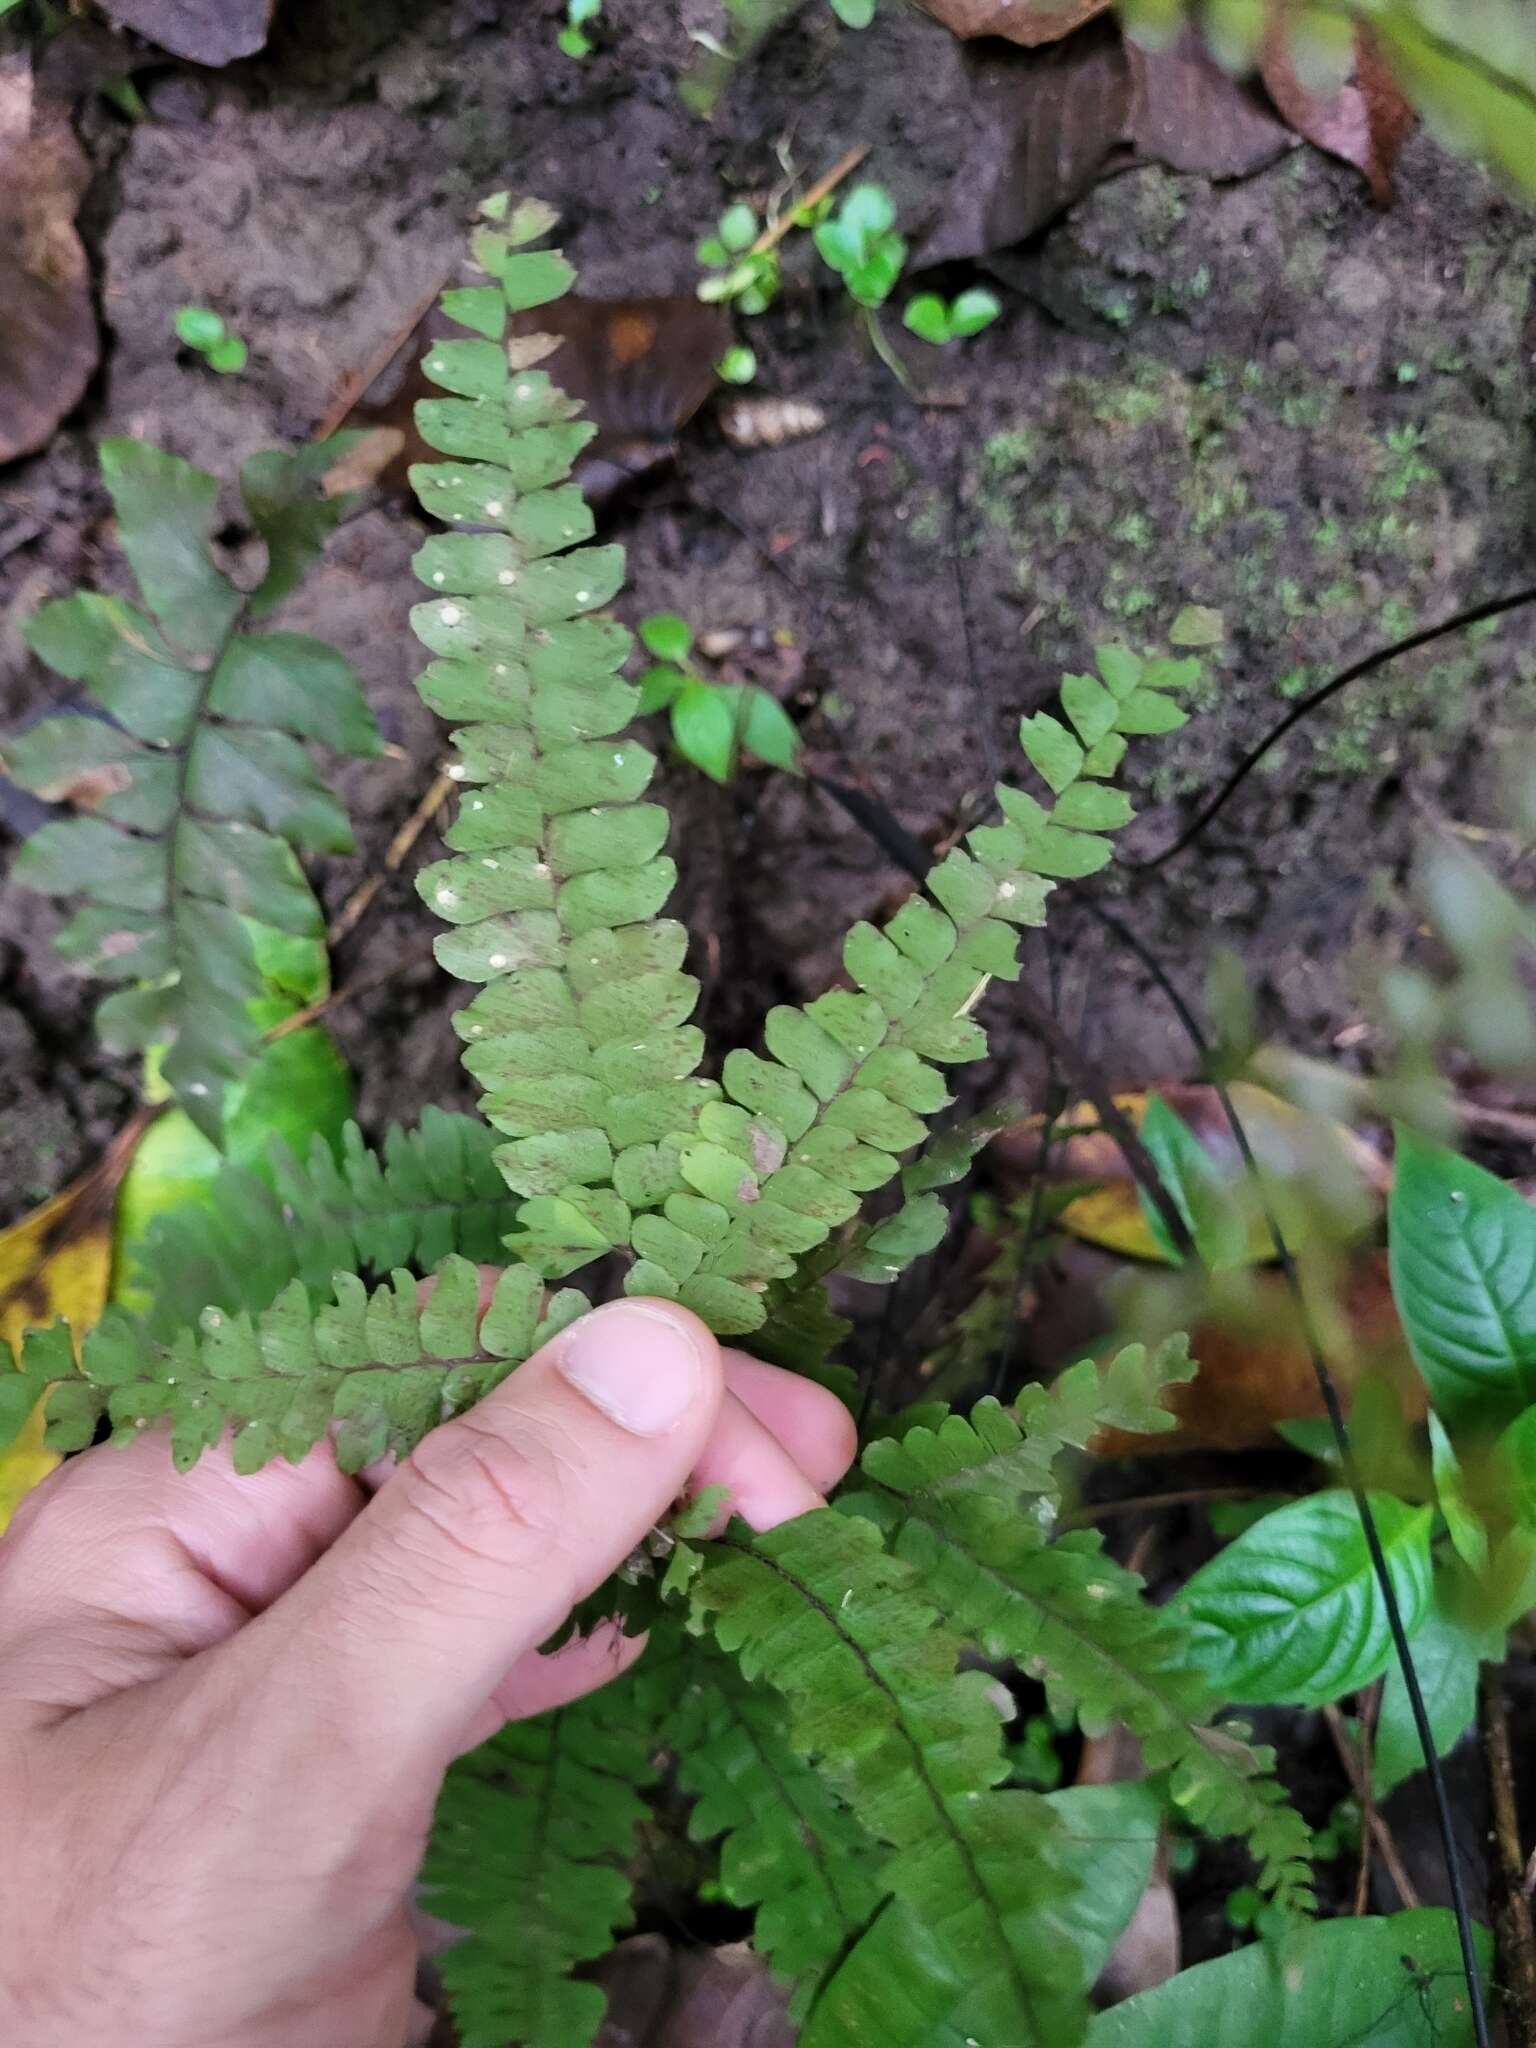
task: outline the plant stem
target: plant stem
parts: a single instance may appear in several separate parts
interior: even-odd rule
[[[776,247],[796,224],[796,216],[815,207],[864,161],[872,146],[865,144],[852,148],[799,199],[761,232],[748,251],[748,255],[761,254]]]
[[[912,385],[906,368],[892,348],[880,325],[877,309],[867,306],[862,309],[867,334],[875,354],[893,375],[908,396],[912,396]]]
[[[1369,1779],[1351,1742],[1338,1708],[1331,1704],[1323,1708],[1324,1719],[1362,1815],[1362,1828],[1368,1826],[1405,1911],[1417,1909],[1422,1902],[1403,1864],[1394,1838],[1370,1797]]]

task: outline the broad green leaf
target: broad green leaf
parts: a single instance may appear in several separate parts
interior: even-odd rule
[[[942,298],[935,293],[921,293],[911,298],[903,312],[903,325],[919,338],[940,347],[951,338],[951,327],[948,313]]]
[[[213,562],[210,550],[219,487],[216,479],[169,453],[134,440],[109,439],[100,445],[101,472],[117,513],[119,540],[152,612],[176,646],[194,655],[209,655],[219,647],[243,604],[243,598]]]
[[[735,709],[727,693],[709,684],[687,681],[672,704],[672,733],[683,756],[722,784],[729,780],[734,762],[737,741]]]
[[[1464,1487],[1462,1470],[1448,1435],[1438,1416],[1431,1410],[1427,1418],[1431,1445],[1433,1473],[1438,1504],[1454,1549],[1471,1572],[1477,1576],[1485,1570],[1489,1556],[1488,1528],[1467,1497]]]
[[[1354,1500],[1347,1492],[1330,1489],[1271,1512],[1193,1575],[1172,1604],[1192,1625],[1192,1654],[1216,1696],[1235,1704],[1324,1705],[1371,1682],[1387,1669],[1393,1650],[1388,1621]],[[1411,1635],[1428,1611],[1431,1594],[1431,1507],[1413,1507],[1383,1493],[1368,1496],[1404,1626]]]
[[[298,633],[244,634],[231,642],[214,673],[207,705],[214,713],[245,722],[275,726],[298,737],[316,740],[340,752],[374,756],[383,750],[377,727],[350,663],[327,643]]]
[[[1294,1924],[1283,1936],[1186,1969],[1166,1982],[1097,2016],[1088,2027],[1087,2048],[1370,2048],[1472,2048],[1474,2038],[1454,1919],[1450,1911],[1432,1907],[1388,1916]],[[1483,1928],[1474,1930],[1485,1973],[1492,1945]]]
[[[1251,1261],[1248,1207],[1241,1188],[1225,1175],[1183,1119],[1158,1095],[1149,1099],[1140,1127],[1140,1136],[1155,1165],[1163,1188],[1186,1224],[1200,1260],[1212,1271],[1226,1270]],[[1177,1264],[1183,1256],[1171,1240],[1160,1210],[1138,1189],[1145,1219],[1166,1256]]]
[[[1045,1794],[1045,1801],[1062,1825],[1054,1860],[1078,1885],[1052,1915],[1060,1939],[1077,1949],[1082,1960],[1084,1987],[1092,1986],[1137,1907],[1151,1876],[1163,1814],[1163,1802],[1148,1783],[1129,1782],[1082,1786]]]
[[[1435,1408],[1449,1425],[1502,1422],[1536,1402],[1536,1211],[1512,1188],[1458,1154],[1399,1129],[1389,1213],[1389,1244],[1393,1295],[1412,1350]]]
[[[799,733],[791,718],[778,701],[759,686],[747,685],[735,700],[740,722],[740,743],[748,751],[770,765],[791,773],[798,772]]]
[[[650,615],[641,621],[637,630],[642,644],[658,661],[677,665],[686,661],[693,642],[692,630],[684,619],[675,614],[658,613]]]
[[[1503,1631],[1469,1625],[1449,1611],[1437,1585],[1437,1597],[1411,1638],[1413,1661],[1438,1754],[1444,1757],[1471,1725],[1475,1716],[1480,1662],[1501,1660],[1506,1647]],[[1372,1747],[1372,1788],[1377,1799],[1384,1799],[1396,1786],[1424,1768],[1424,1759],[1402,1672],[1394,1663],[1385,1676]]]
[[[956,336],[967,337],[979,332],[998,318],[1001,311],[1001,304],[995,294],[983,287],[974,287],[961,292],[951,303],[948,314],[950,328]]]

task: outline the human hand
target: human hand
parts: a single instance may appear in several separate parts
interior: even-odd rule
[[[0,2041],[35,2048],[114,2042],[138,2048],[398,2048],[412,2030],[416,1948],[406,1903],[447,1763],[504,1724],[576,1697],[626,1667],[640,1647],[608,1630],[541,1657],[537,1645],[624,1559],[687,1486],[727,1486],[734,1510],[762,1528],[816,1506],[854,1450],[848,1414],[818,1386],[720,1348],[698,1319],[670,1304],[624,1300],[585,1315],[471,1411],[436,1430],[376,1490],[339,1472],[328,1450],[238,1479],[223,1448],[177,1476],[163,1435],[72,1459],[22,1505],[0,1547]]]

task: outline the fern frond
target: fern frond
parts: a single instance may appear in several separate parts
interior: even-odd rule
[[[1271,1776],[1272,1754],[1246,1746],[1238,1730],[1209,1728],[1204,1719],[1217,1707],[1191,1659],[1187,1629],[1175,1615],[1146,1602],[1142,1580],[1107,1557],[1098,1531],[1071,1531],[1050,1542],[1058,1458],[1064,1445],[1087,1443],[1106,1415],[1086,1398],[1087,1384],[1100,1375],[1090,1366],[1074,1368],[1065,1391],[1041,1390],[1021,1420],[992,1401],[981,1402],[968,1420],[952,1415],[936,1430],[920,1427],[868,1446],[862,1465],[880,1494],[848,1504],[874,1517],[940,1609],[991,1656],[1015,1661],[1044,1682],[1055,1706],[1073,1712],[1091,1733],[1121,1722],[1141,1738],[1150,1769],[1170,1769],[1172,1798],[1207,1832],[1241,1834],[1260,1864],[1262,1885],[1287,1909],[1310,1910],[1309,1830]],[[1144,1394],[1156,1381],[1139,1346],[1103,1375],[1106,1391],[1114,1377],[1141,1379],[1141,1390],[1127,1405],[1146,1430]]]
[[[424,700],[444,717],[466,721],[454,734],[467,794],[446,837],[455,854],[418,878],[425,900],[455,928],[436,945],[443,966],[485,989],[455,1020],[490,1123],[511,1140],[496,1154],[510,1186],[526,1199],[517,1251],[556,1276],[630,1241],[633,1217],[680,1187],[672,1141],[720,1091],[694,1076],[704,1043],[690,1019],[698,984],[681,971],[687,933],[657,915],[674,885],[664,808],[640,801],[656,764],[636,740],[615,738],[635,715],[639,692],[616,674],[632,643],[627,631],[599,611],[623,581],[623,549],[587,546],[594,522],[569,469],[594,430],[541,370],[513,365],[501,340],[507,317],[565,292],[573,274],[559,253],[521,249],[551,218],[541,209],[521,208],[505,232],[481,231],[473,243],[478,264],[496,282],[447,295],[445,311],[486,338],[436,342],[424,357],[425,374],[452,396],[421,402],[416,419],[425,440],[454,459],[411,471],[422,505],[445,524],[487,528],[430,539],[415,558],[416,573],[436,594],[411,614],[416,633],[437,657],[419,680]]]
[[[259,1314],[205,1309],[198,1333],[183,1328],[169,1344],[155,1341],[135,1319],[113,1312],[83,1339],[77,1370],[66,1325],[28,1335],[19,1360],[23,1385],[48,1398],[48,1442],[62,1452],[86,1446],[105,1415],[117,1441],[128,1441],[153,1422],[169,1418],[174,1461],[186,1470],[232,1426],[235,1469],[249,1473],[278,1455],[297,1461],[334,1428],[338,1464],[353,1472],[391,1451],[403,1457],[431,1428],[479,1399],[525,1358],[590,1305],[583,1295],[566,1289],[545,1304],[543,1278],[526,1265],[506,1268],[477,1333],[479,1273],[467,1260],[451,1256],[439,1269],[436,1291],[418,1305],[416,1276],[402,1270],[371,1294],[356,1277],[338,1273],[334,1304],[315,1307],[301,1283],[291,1283]]]
[[[654,1779],[660,1699],[654,1674],[644,1667],[575,1702],[530,1721],[516,1722],[451,1768],[443,1788],[423,1874],[429,1909],[468,1933],[439,1960],[463,2048],[585,2048],[603,2022],[604,1998],[599,1987],[571,1979],[573,1966],[604,1953],[629,1914],[630,1883],[626,1873],[647,1809],[639,1793]]]
[[[72,716],[47,719],[6,747],[7,772],[43,796],[69,789],[87,769],[103,788],[90,814],[47,824],[27,841],[11,870],[16,879],[51,896],[84,900],[58,937],[59,950],[83,972],[133,984],[100,1004],[97,1029],[110,1048],[133,1051],[172,1038],[162,1073],[200,1129],[219,1139],[223,1090],[257,1056],[261,1036],[248,1007],[264,993],[245,919],[319,939],[325,922],[295,854],[351,850],[347,814],[318,778],[304,742],[362,755],[380,752],[378,733],[350,665],[328,645],[295,633],[249,633],[241,628],[293,581],[343,507],[305,492],[337,445],[254,459],[245,476],[253,519],[269,541],[269,577],[254,593],[237,590],[211,558],[218,481],[176,457],[132,440],[103,442],[101,467],[148,612],[119,598],[83,593],[42,606],[24,629],[31,648],[56,672],[86,684],[109,721]]]
[[[427,1107],[416,1128],[390,1127],[380,1149],[366,1145],[355,1123],[345,1126],[339,1159],[322,1137],[314,1137],[306,1161],[277,1140],[269,1148],[270,1175],[231,1165],[223,1169],[203,1202],[158,1217],[135,1253],[153,1279],[154,1299],[143,1320],[152,1335],[168,1339],[207,1308],[263,1310],[293,1279],[323,1291],[336,1271],[381,1275],[406,1265],[426,1274],[453,1252],[473,1261],[499,1263],[519,1206],[493,1162],[493,1137],[479,1120]]]
[[[821,1509],[748,1542],[731,1537],[704,1547],[706,1563],[693,1585],[694,1607],[752,1684],[763,1680],[783,1693],[790,1707],[790,1739],[871,1835],[889,1848],[883,1874],[901,1912],[922,1929],[923,1968],[872,1973],[858,1966],[859,1945],[819,1994],[804,2041],[878,2040],[897,2048],[965,2038],[1061,2048],[1080,2037],[1087,1999],[1076,1957],[1045,1937],[1042,1918],[1072,1885],[1052,1856],[1057,1826],[1049,1808],[1032,1793],[995,1790],[1005,1772],[998,1711],[985,1675],[957,1669],[964,1641],[944,1624],[916,1572],[884,1552],[873,1524]]]
[[[677,1754],[679,1783],[696,1799],[689,1830],[698,1841],[722,1837],[720,1887],[734,1905],[755,1909],[754,1945],[779,1975],[798,1984],[790,2016],[801,2018],[823,1975],[863,1931],[886,1895],[876,1845],[786,1740],[784,1702],[776,1692],[747,1683],[734,1661],[700,1643],[692,1645],[683,1695],[663,1734]]]
[[[438,519],[492,530],[442,536],[420,550],[416,572],[439,594],[412,614],[417,634],[439,657],[420,680],[425,701],[445,716],[473,720],[455,732],[469,793],[448,836],[458,855],[420,878],[424,896],[456,929],[437,945],[444,967],[487,988],[458,1020],[488,1119],[513,1140],[497,1155],[512,1187],[529,1199],[519,1251],[551,1274],[567,1273],[614,1246],[635,1251],[625,1288],[682,1300],[722,1334],[747,1334],[765,1321],[764,1294],[889,1179],[949,1098],[933,1063],[980,1057],[986,1041],[968,1014],[991,977],[1017,974],[1014,926],[1041,922],[1052,877],[1089,874],[1109,857],[1107,834],[1132,816],[1127,799],[1107,786],[1131,734],[1173,731],[1184,719],[1169,695],[1199,672],[1196,662],[1142,664],[1122,648],[1100,651],[1103,679],[1068,677],[1062,696],[1071,728],[1042,713],[1023,722],[1022,744],[1055,797],[1049,809],[1016,789],[998,788],[1005,823],[976,831],[930,878],[938,905],[912,900],[881,933],[863,924],[850,933],[844,958],[856,988],[769,1013],[767,1059],[741,1049],[726,1058],[721,1086],[695,1075],[703,1050],[681,927],[658,917],[674,883],[662,808],[640,802],[655,764],[645,748],[616,736],[635,713],[639,693],[616,676],[631,639],[614,621],[591,615],[621,586],[623,550],[587,547],[592,518],[566,476],[591,430],[543,373],[524,367],[525,344],[501,345],[507,315],[563,293],[572,274],[559,254],[517,249],[548,220],[537,210],[504,233],[481,232],[475,255],[495,283],[448,296],[447,311],[485,338],[433,344],[423,368],[450,396],[417,407],[423,437],[457,459],[412,472],[422,502]],[[874,1251],[887,1264],[932,1240],[937,1204],[927,1197]]]
[[[1007,784],[996,787],[1003,823],[978,829],[932,871],[927,885],[934,902],[912,897],[881,931],[861,922],[848,934],[843,957],[854,991],[833,990],[801,1008],[776,1007],[766,1019],[767,1058],[743,1049],[728,1054],[721,1078],[732,1103],[707,1107],[679,1163],[684,1180],[713,1206],[707,1233],[669,1244],[673,1261],[644,1259],[628,1281],[638,1292],[679,1292],[684,1267],[690,1296],[721,1332],[746,1334],[763,1321],[762,1291],[793,1271],[795,1259],[857,1213],[863,1196],[897,1174],[901,1156],[926,1139],[927,1120],[950,1102],[938,1066],[984,1057],[987,1039],[970,1015],[992,979],[1018,977],[1016,926],[1041,924],[1054,879],[1091,874],[1110,858],[1108,834],[1133,817],[1128,799],[1105,783],[1124,757],[1127,735],[1170,732],[1186,721],[1170,694],[1199,675],[1198,661],[1142,663],[1124,648],[1105,647],[1098,654],[1102,678],[1068,676],[1061,697],[1070,726],[1043,712],[1022,721],[1020,743],[1055,798],[1049,807]],[[873,1249],[875,1277],[885,1277],[936,1240],[943,1211],[930,1194],[917,1193],[897,1218],[877,1227]]]

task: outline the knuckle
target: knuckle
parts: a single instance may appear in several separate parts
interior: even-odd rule
[[[479,1562],[506,1565],[559,1550],[565,1491],[559,1467],[533,1432],[523,1429],[515,1437],[473,1412],[432,1431],[413,1451],[393,1483],[399,1490],[403,1521],[427,1526],[440,1543]]]

